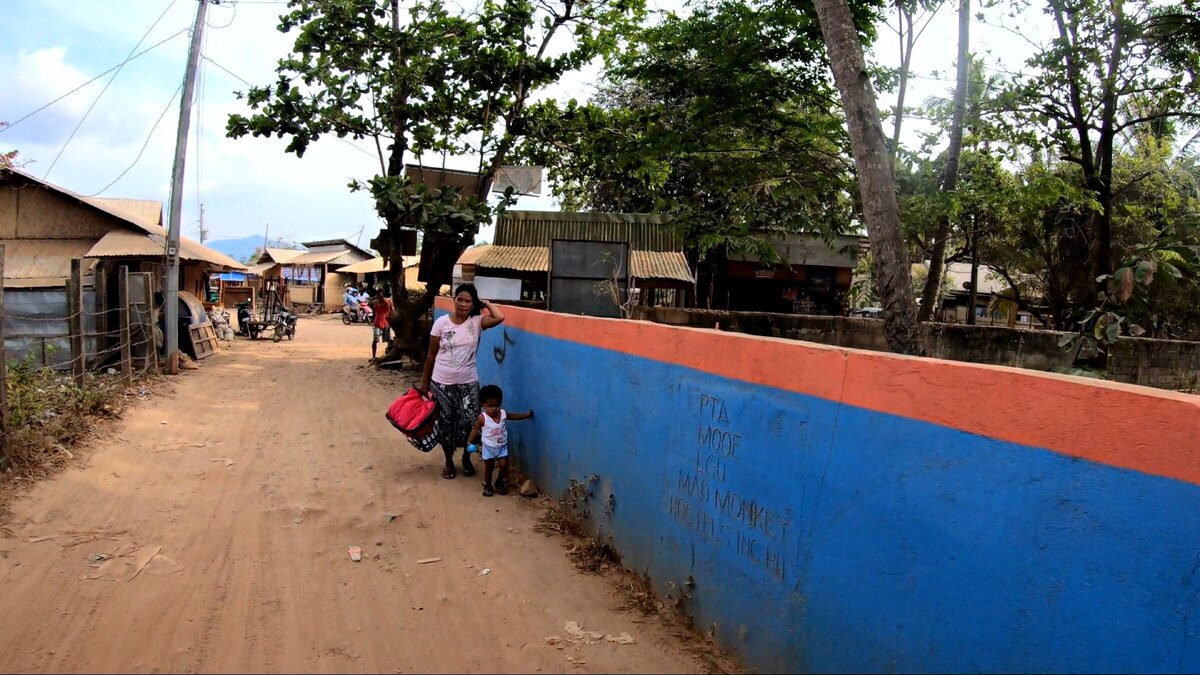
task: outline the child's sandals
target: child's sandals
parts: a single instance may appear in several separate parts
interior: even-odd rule
[[[485,483],[483,486],[482,496],[486,497],[490,497],[494,495],[493,487],[490,485]]]

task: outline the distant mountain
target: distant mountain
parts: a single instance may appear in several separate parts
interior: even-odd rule
[[[237,260],[242,261],[246,259],[262,246],[263,237],[258,235],[253,235],[236,239],[213,240],[205,243],[206,246],[225,254]],[[298,248],[297,244],[279,239],[273,239],[268,241],[268,248]]]

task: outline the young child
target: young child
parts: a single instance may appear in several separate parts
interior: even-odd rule
[[[475,423],[468,441],[472,445],[482,440],[481,452],[485,465],[483,489],[482,496],[489,497],[495,493],[508,494],[505,482],[508,466],[508,437],[506,424],[509,420],[518,421],[532,418],[534,413],[531,409],[526,413],[509,413],[501,408],[503,397],[502,389],[495,385],[486,385],[480,391],[480,400],[482,411]],[[499,472],[493,487],[493,471],[499,466]]]

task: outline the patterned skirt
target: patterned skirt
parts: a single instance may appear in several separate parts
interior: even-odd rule
[[[439,412],[433,432],[424,438],[410,441],[422,452],[431,452],[439,443],[445,448],[455,449],[466,446],[471,431],[480,413],[479,391],[480,387],[479,382],[457,385],[448,385],[431,382],[430,390],[438,404]]]

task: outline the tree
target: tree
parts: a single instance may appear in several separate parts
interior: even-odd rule
[[[14,150],[8,151],[0,151],[0,169],[15,168],[22,166],[25,163],[19,160],[19,151]],[[0,121],[0,131],[9,126],[7,122]]]
[[[1115,262],[1126,254],[1114,248],[1114,197],[1121,187],[1114,184],[1114,150],[1122,135],[1145,126],[1200,120],[1198,91],[1194,79],[1200,60],[1197,50],[1200,40],[1194,9],[1164,6],[1151,0],[1046,0],[1046,9],[1056,32],[1050,44],[1040,45],[1028,64],[1034,72],[1011,85],[1006,106],[1013,133],[1037,150],[1047,146],[1078,171],[1079,181],[1089,194],[1091,202],[1080,223],[1085,233],[1076,243],[1088,247],[1092,279],[1111,275]],[[1018,10],[1028,7],[1024,0],[1014,3]]]
[[[669,15],[659,24],[641,31],[625,53],[609,67],[593,104],[546,111],[545,129],[528,147],[529,156],[549,169],[558,196],[569,209],[671,213],[699,278],[713,280],[713,270],[732,251],[747,251],[766,261],[778,260],[766,232],[801,232],[828,239],[849,225],[852,215],[849,193],[852,187],[845,135],[835,108],[834,90],[823,62],[823,42],[811,13],[787,4],[755,6],[723,1],[696,6],[688,17]],[[700,305],[711,300],[710,284],[700,282]]]
[[[970,0],[959,0],[957,78],[946,165],[941,187],[943,193],[954,194],[958,180],[959,166],[962,149],[963,129],[969,86],[970,60],[969,56]],[[944,274],[945,255],[951,227],[950,214],[944,214],[939,220],[939,224],[932,246],[928,277],[924,286],[918,320],[925,321],[930,318],[940,301],[939,284]],[[969,315],[974,316],[973,305]]]
[[[923,350],[911,285],[909,258],[902,238],[894,175],[885,142],[875,97],[862,54],[862,44],[846,0],[814,0],[836,83],[840,92],[857,170],[863,217],[867,230],[875,265],[876,283],[882,305],[885,330],[890,348],[896,353],[921,354]]]
[[[511,191],[496,206],[487,201],[492,180],[527,131],[531,120],[531,98],[539,90],[613,50],[620,38],[643,14],[642,0],[487,0],[471,13],[458,13],[441,0],[417,0],[402,9],[399,0],[292,0],[290,13],[281,17],[280,31],[297,33],[291,54],[280,61],[275,85],[252,88],[247,95],[253,116],[230,115],[227,131],[231,137],[273,135],[291,140],[286,150],[302,156],[308,145],[326,134],[372,140],[378,153],[379,173],[367,181],[353,180],[351,189],[369,191],[386,228],[370,245],[388,260],[399,261],[405,231],[417,230],[421,240],[421,266],[428,290],[416,300],[407,303],[402,265],[392,264],[389,275],[398,311],[388,318],[398,339],[386,359],[405,354],[419,357],[423,334],[418,323],[444,285],[450,282],[456,258],[473,242],[480,226],[512,201]],[[470,190],[413,183],[404,174],[411,152],[419,162],[425,153],[478,157],[478,180]]]
[[[897,34],[899,45],[900,65],[898,69],[897,101],[892,113],[892,143],[890,148],[894,166],[896,157],[900,150],[900,137],[906,114],[905,105],[907,94],[908,82],[911,75],[911,63],[917,41],[928,27],[943,5],[942,0],[895,0],[897,15]]]

